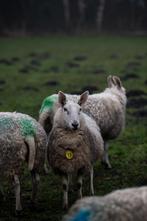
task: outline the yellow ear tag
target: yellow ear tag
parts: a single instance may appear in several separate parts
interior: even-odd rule
[[[73,152],[71,150],[67,150],[65,153],[66,158],[69,160],[71,160],[73,157]]]

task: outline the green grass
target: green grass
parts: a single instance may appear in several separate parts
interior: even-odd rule
[[[82,91],[84,87],[91,86],[96,87],[95,91],[102,91],[106,86],[106,79],[109,74],[115,74],[119,76],[123,79],[126,74],[135,74],[139,77],[122,81],[127,91],[138,89],[147,93],[147,84],[144,83],[147,78],[147,37],[116,37],[112,36],[90,37],[79,37],[49,36],[51,37],[15,38],[10,38],[0,39],[0,111],[16,111],[29,114],[37,119],[39,110],[43,99],[47,96],[61,90],[69,93]],[[143,103],[140,108],[129,107],[127,111],[126,126],[125,130],[118,139],[110,142],[110,157],[113,169],[109,170],[105,170],[98,162],[95,166],[95,176],[94,180],[96,195],[103,195],[115,189],[136,186],[147,185],[147,119],[146,114],[143,118],[139,114],[137,118],[133,113],[142,110],[147,111],[147,105]],[[62,210],[62,190],[59,177],[51,173],[47,176],[42,175],[40,189],[38,199],[38,206],[37,210],[33,210],[30,206],[31,185],[30,180],[30,176],[26,170],[22,178],[22,196],[24,211],[21,221],[48,221],[46,220],[56,221],[60,220],[64,212]],[[0,199],[0,221],[12,220],[13,221],[18,219],[14,216],[14,205],[15,205],[13,193],[10,189],[6,183],[4,188],[6,200]],[[89,195],[88,178],[85,178],[84,195]],[[76,193],[71,192],[69,196],[71,205],[76,199]],[[3,60],[11,61],[13,57],[20,59],[8,65],[4,64]],[[125,67],[129,62],[138,62],[139,65],[132,67]],[[83,55],[86,59],[82,61],[77,61],[73,58]],[[19,69],[25,68],[29,69],[29,73],[21,73]],[[58,84],[52,85],[45,85],[49,81],[57,81]],[[30,66],[30,62],[35,62],[31,60],[37,60],[40,64]],[[49,53],[45,60],[41,57],[44,52]],[[33,53],[37,53],[34,58],[29,55]],[[147,99],[147,95],[143,95],[139,97]],[[68,67],[75,64],[79,67]],[[26,86],[30,88],[27,91]]]

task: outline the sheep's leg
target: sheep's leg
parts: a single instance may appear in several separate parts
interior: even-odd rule
[[[49,134],[52,128],[52,122],[50,118],[50,112],[46,111],[48,112],[43,112],[40,114],[38,122],[41,124],[45,131],[47,135]]]
[[[49,119],[50,113],[48,112],[44,112],[40,114],[38,122],[41,124],[45,131],[47,135],[48,135],[52,128],[52,124],[50,118]],[[48,174],[49,173],[49,169],[50,169],[48,164],[47,155],[47,149],[46,147],[45,155],[45,159],[44,168],[45,174]],[[47,118],[49,122],[48,123],[49,124],[47,127],[46,123],[47,124]]]
[[[68,195],[69,183],[69,179],[68,175],[64,175],[62,178],[63,193],[63,209],[66,209],[64,210],[68,209]]]
[[[45,154],[45,159],[44,168],[45,174],[49,174],[49,168],[50,170],[47,157],[47,149],[46,147]]]
[[[48,116],[48,112],[42,112],[39,117],[38,122],[43,126],[41,127],[45,128],[45,122]]]
[[[94,195],[94,191],[93,178],[94,173],[93,168],[93,166],[91,166],[90,173],[90,189],[91,195]]]
[[[78,197],[81,198],[82,198],[82,190],[83,178],[81,174],[78,174],[77,186],[78,188]]]
[[[108,151],[109,147],[108,143],[105,142],[104,145],[104,153],[103,157],[102,162],[107,168],[111,169],[112,167],[109,160]]]
[[[49,170],[47,162],[44,163],[44,168],[45,174],[49,174]]]
[[[5,200],[5,196],[4,191],[2,186],[0,184],[0,192],[4,200]]]
[[[47,146],[48,146],[47,144],[45,151],[45,157],[44,168],[45,174],[49,174],[50,168],[48,161],[48,150]]]
[[[37,192],[38,191],[38,187],[40,179],[39,174],[37,173],[33,170],[31,171],[32,183],[32,202],[35,203]]]
[[[19,211],[23,210],[22,209],[20,195],[20,183],[18,175],[15,174],[13,178],[14,180],[14,184],[13,182],[14,186],[15,193],[16,203],[16,212]]]

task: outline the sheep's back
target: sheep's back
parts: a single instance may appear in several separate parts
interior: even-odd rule
[[[22,163],[25,159],[27,151],[27,149],[22,137],[19,126],[11,116],[12,115],[10,115],[6,113],[0,113],[0,173],[2,174],[6,174],[10,175],[15,170],[16,174],[18,172],[19,174],[20,167]]]
[[[103,197],[87,197],[77,201],[74,206],[70,209],[69,213],[65,216],[64,221],[68,221],[72,220],[80,214],[83,214],[83,220],[88,220],[95,221],[99,220],[104,221],[137,221],[141,221],[146,220],[147,214],[147,187],[142,187],[140,188],[134,188],[126,189],[118,191],[115,191]]]
[[[102,135],[104,139],[112,139],[116,138],[124,127],[125,119],[125,113],[120,103],[116,98],[116,97],[112,95],[111,97],[109,94],[109,97],[105,96],[93,96],[91,95],[83,107],[83,111],[91,117],[94,118],[97,124],[100,128]]]
[[[41,170],[43,167],[45,159],[45,151],[47,143],[47,139],[46,134],[43,128],[35,119],[30,116],[26,114],[18,113],[16,113],[15,116],[16,121],[17,121],[20,126],[21,132],[25,139],[26,136],[33,136],[35,141],[36,153],[34,167],[34,169]]]
[[[31,136],[34,138],[35,142],[36,153],[34,167],[39,171],[42,167],[43,168],[45,157],[45,152],[47,140],[45,132],[41,125],[34,119],[28,115],[19,113],[1,112],[0,115],[0,145],[1,143],[0,150],[0,169],[2,172],[4,171],[10,174],[10,169],[16,172],[20,171],[23,161],[27,161],[29,152],[28,147],[25,141],[27,137]]]

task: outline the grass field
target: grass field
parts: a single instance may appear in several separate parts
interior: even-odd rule
[[[116,37],[112,36],[108,37],[74,37],[52,36],[51,37],[17,38],[10,38],[0,39],[0,111],[16,111],[29,114],[37,119],[39,110],[43,99],[47,96],[60,90],[70,93],[80,93],[87,89],[92,93],[102,91],[106,86],[106,79],[109,74],[119,75],[127,91],[128,101],[126,124],[126,129],[117,140],[111,141],[110,146],[110,157],[113,168],[110,170],[105,170],[98,162],[95,166],[95,173],[94,182],[96,195],[102,195],[119,188],[147,185],[147,37]],[[59,221],[64,213],[62,210],[62,189],[60,183],[60,178],[52,173],[46,176],[42,174],[37,209],[30,207],[31,183],[30,176],[26,170],[22,178],[22,198],[24,210],[21,219],[16,218],[14,214],[14,198],[12,188],[10,189],[6,183],[0,188],[4,191],[5,199],[0,196],[0,221],[13,221],[17,220],[28,221]],[[88,195],[88,179],[85,179],[84,186],[84,195]],[[70,192],[70,203],[72,204],[76,198],[76,192]]]

